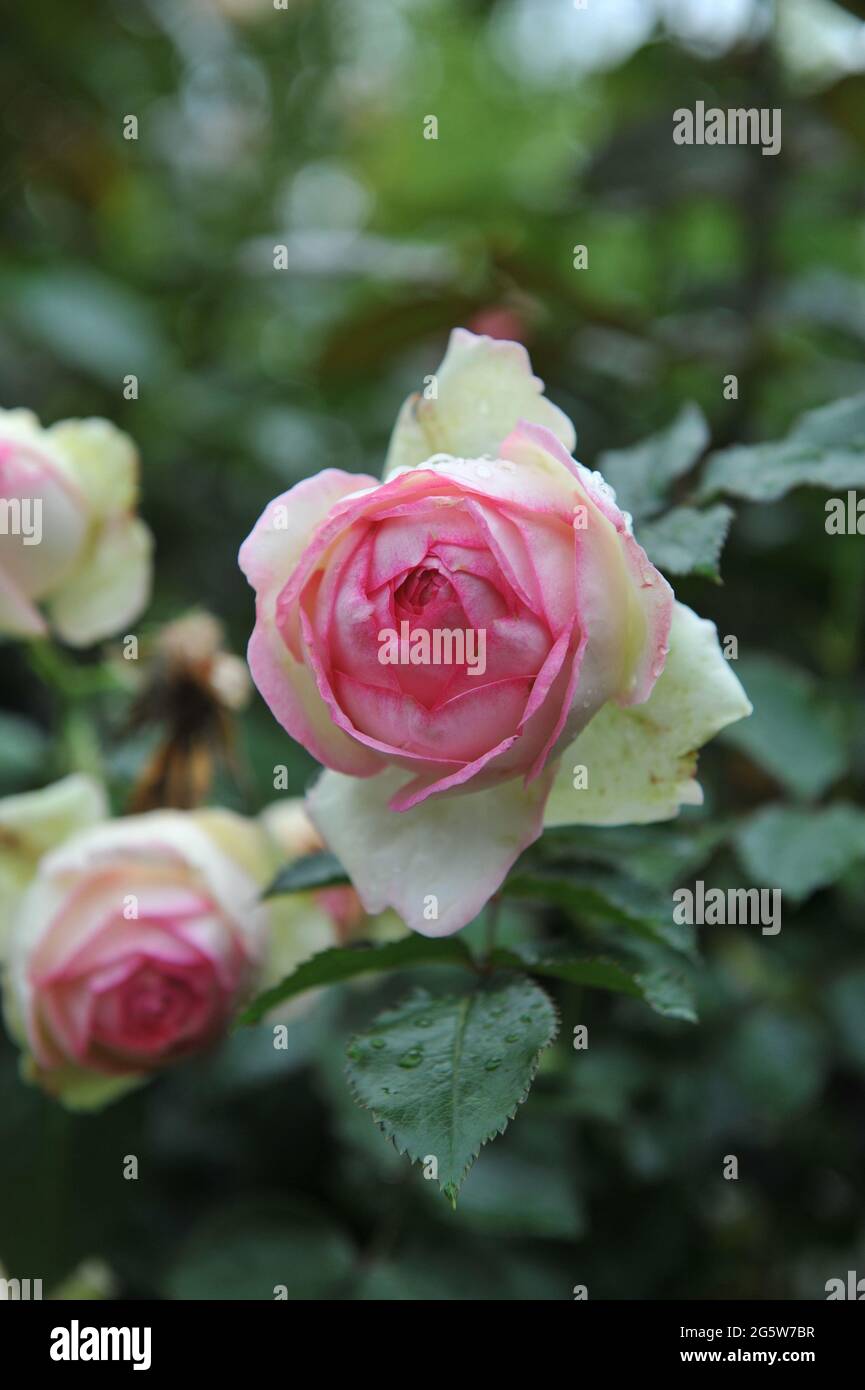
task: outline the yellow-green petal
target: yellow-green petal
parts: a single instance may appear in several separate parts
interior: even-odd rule
[[[646,823],[674,818],[683,804],[700,804],[703,795],[695,776],[698,749],[727,725],[751,714],[751,705],[729,662],[723,657],[714,623],[700,618],[682,603],[675,604],[667,663],[647,702],[626,709],[608,702],[564,754],[545,813],[546,826],[577,824],[614,825]]]

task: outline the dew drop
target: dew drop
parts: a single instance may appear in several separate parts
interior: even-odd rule
[[[408,1069],[412,1069],[420,1065],[423,1059],[422,1049],[419,1047],[412,1047],[398,1059],[398,1064],[401,1068]]]
[[[378,1037],[374,1037],[371,1041],[372,1048],[378,1050],[385,1047],[385,1039]]]
[[[485,1064],[485,1070],[489,1072],[496,1070],[501,1065],[501,1058],[495,1057],[489,1059]]]

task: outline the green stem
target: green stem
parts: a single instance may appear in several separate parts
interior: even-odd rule
[[[40,640],[28,644],[28,655],[31,668],[36,676],[53,691],[66,700],[79,700],[90,699],[97,695],[118,691],[124,688],[119,678],[102,664],[89,666],[81,665],[68,657],[48,640]]]
[[[60,743],[63,771],[82,771],[98,776],[102,775],[102,758],[91,707],[94,700],[103,695],[124,688],[116,674],[101,664],[89,666],[79,664],[46,639],[29,643],[28,656],[30,667],[37,679],[52,691],[59,707]]]

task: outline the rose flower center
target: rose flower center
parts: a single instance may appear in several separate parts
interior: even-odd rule
[[[395,591],[394,597],[397,608],[409,613],[420,615],[428,605],[437,600],[446,601],[454,597],[452,586],[449,580],[439,569],[428,566],[417,567],[405,578]]]
[[[154,1028],[161,1029],[173,1019],[182,1018],[192,998],[192,992],[186,983],[166,978],[148,970],[142,972],[135,978],[127,992],[124,1000],[128,1023],[133,1030],[147,1033]]]

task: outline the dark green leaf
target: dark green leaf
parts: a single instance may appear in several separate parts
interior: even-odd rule
[[[606,957],[564,958],[536,958],[529,952],[517,952],[498,949],[492,955],[490,963],[496,968],[527,970],[534,974],[592,988],[599,988],[630,995],[641,999],[662,1016],[696,1023],[693,986],[683,972],[666,966],[652,966],[642,969]]]
[[[425,964],[456,965],[471,969],[474,965],[472,956],[459,937],[429,938],[413,933],[397,941],[375,946],[361,945],[329,948],[304,962],[289,976],[277,985],[257,997],[241,1014],[238,1021],[242,1024],[256,1023],[275,1006],[310,989],[339,983],[365,974],[406,969]]]
[[[865,812],[849,804],[839,803],[813,810],[782,805],[769,806],[752,817],[736,836],[736,845],[744,867],[755,882],[778,888],[794,901],[801,901],[820,888],[835,882],[858,860],[865,858]]]
[[[730,835],[734,823],[721,821],[689,821],[683,818],[671,824],[616,827],[562,827],[546,831],[539,847],[553,867],[556,856],[583,862],[597,862],[618,873],[625,869],[628,877],[638,880],[656,890],[667,890],[682,883],[687,875],[699,868]]]
[[[720,582],[719,560],[733,516],[732,509],[724,503],[702,510],[686,506],[676,508],[655,520],[644,523],[640,528],[638,538],[652,561],[659,569],[675,575],[694,574]]]
[[[831,489],[865,487],[865,394],[838,401],[803,415],[783,440],[751,446],[737,446],[710,455],[699,492],[700,498],[705,499],[724,493],[756,501],[774,501],[800,485]]]
[[[636,519],[652,516],[663,509],[670,484],[694,465],[709,442],[709,431],[702,412],[695,404],[685,404],[671,425],[657,434],[627,449],[607,451],[599,456],[597,466],[604,477],[615,490],[618,504]]]
[[[692,959],[695,950],[693,933],[673,922],[673,901],[648,886],[609,872],[587,868],[562,868],[534,871],[519,871],[506,880],[503,890],[507,895],[553,903],[574,914],[622,925],[651,940],[659,942]]]
[[[634,978],[646,1003],[661,1016],[691,1023],[698,1022],[693,982],[680,970],[657,965],[636,973]]]
[[[398,1149],[416,1163],[435,1156],[439,1186],[454,1205],[458,1190],[482,1145],[502,1133],[528,1093],[542,1051],[552,1042],[558,1028],[555,1010],[547,995],[531,980],[520,978],[458,995],[435,998],[422,991],[377,1018],[367,1032],[356,1037],[349,1046],[347,1072],[352,1092]]]
[[[317,852],[300,858],[283,867],[265,891],[263,897],[267,898],[286,893],[296,892],[349,883],[349,879],[336,856],[328,852]]]

